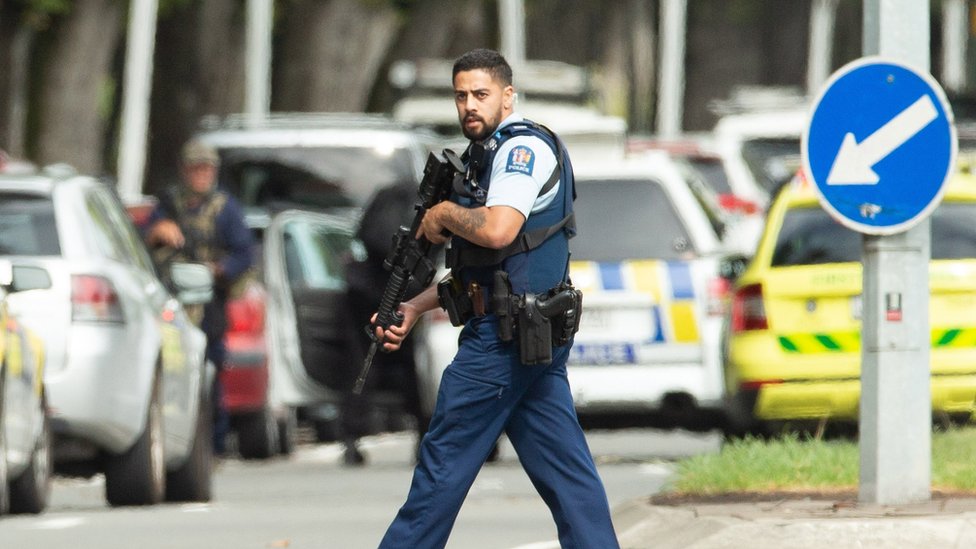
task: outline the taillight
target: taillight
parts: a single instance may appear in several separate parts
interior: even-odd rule
[[[712,316],[721,316],[725,314],[727,308],[731,287],[731,283],[728,279],[721,277],[715,277],[708,282],[708,298],[707,313]]]
[[[124,318],[118,295],[112,283],[106,277],[94,275],[72,275],[72,320],[82,322],[101,322],[124,323]]]
[[[740,213],[750,215],[760,212],[760,206],[752,201],[744,199],[733,194],[720,194],[718,197],[719,206],[724,210],[735,213]]]
[[[758,284],[744,286],[733,294],[731,309],[731,328],[734,333],[743,331],[768,329],[768,325],[762,297],[762,286]]]
[[[226,311],[228,326],[228,332],[260,334],[264,330],[265,316],[265,305],[266,293],[253,284],[238,298],[229,300],[226,305]]]

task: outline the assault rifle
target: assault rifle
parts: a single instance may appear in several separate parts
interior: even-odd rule
[[[414,207],[416,214],[410,227],[400,226],[393,238],[393,247],[384,262],[384,268],[390,272],[377,312],[376,323],[367,325],[365,329],[372,341],[360,373],[353,388],[355,395],[362,392],[377,349],[385,342],[375,335],[377,325],[385,330],[392,325],[400,325],[404,319],[398,310],[410,282],[416,280],[424,287],[430,285],[437,269],[430,257],[432,243],[424,237],[415,238],[416,233],[427,210],[448,198],[454,186],[455,179],[464,177],[463,163],[453,151],[445,148],[441,154],[430,153],[418,191],[418,200]]]

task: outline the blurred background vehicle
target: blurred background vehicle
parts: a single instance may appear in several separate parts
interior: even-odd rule
[[[515,110],[526,118],[547,126],[559,135],[566,145],[574,161],[589,157],[599,158],[618,157],[623,155],[626,143],[627,122],[622,118],[605,114],[588,104],[592,91],[591,76],[583,67],[552,61],[526,60],[514,76],[514,84],[518,92]],[[391,84],[398,89],[399,95],[391,110],[393,119],[433,135],[437,139],[428,142],[432,149],[449,148],[460,154],[466,149],[468,142],[461,132],[451,86],[453,59],[424,58],[416,61],[398,61],[391,67],[389,77]]]
[[[318,282],[326,281],[327,290],[338,292],[346,288],[330,285],[340,273],[325,270],[338,248],[325,246],[333,241],[336,227],[355,227],[364,206],[377,190],[402,181],[419,182],[430,144],[423,134],[380,115],[337,113],[276,114],[257,122],[242,116],[203,120],[198,137],[216,148],[222,158],[218,185],[235,196],[245,209],[246,220],[258,241],[257,264],[268,266],[265,232],[280,212],[297,209],[343,217],[345,221],[324,231],[303,233],[313,239],[306,242],[316,255],[302,260],[317,262]],[[314,340],[329,347],[328,339],[338,336],[314,331],[336,321],[335,300],[329,299],[299,311],[303,326],[274,326],[272,330],[302,330],[303,341],[269,339],[269,323],[294,322],[296,318],[285,310],[292,290],[283,283],[270,295],[263,282],[247,291],[242,300],[228,302],[227,363],[224,370],[225,404],[229,411],[241,455],[246,458],[266,458],[293,446],[298,415],[311,421],[320,440],[335,438],[340,395],[321,381],[328,370],[347,370],[349,365],[336,362],[349,356],[335,351],[313,357],[326,363],[303,364],[299,349],[309,353]],[[268,352],[271,341],[282,346]]]
[[[861,235],[837,223],[821,206],[812,186],[800,177],[783,189],[769,211],[766,228],[756,254],[735,283],[723,348],[729,434],[768,433],[786,424],[819,428],[856,422],[859,408],[861,349],[862,290]],[[976,212],[976,180],[972,175],[959,173],[949,181],[943,202],[931,215],[930,303],[932,411],[937,419],[967,421],[973,412],[976,395],[976,317],[973,306],[976,296],[976,230],[972,221]]]
[[[163,500],[206,501],[211,498],[211,427],[209,399],[212,368],[204,359],[205,335],[191,323],[183,306],[208,301],[213,283],[206,266],[182,264],[165,274],[174,286],[172,291],[160,280],[140,237],[110,183],[79,175],[64,165],[31,174],[0,176],[0,251],[15,264],[41,266],[50,276],[50,288],[17,294],[17,311],[23,323],[46,341],[45,383],[52,431],[55,469],[63,473],[89,475],[104,471],[106,498],[111,505],[152,504]]]
[[[51,437],[44,380],[44,344],[38,335],[26,327],[10,310],[17,308],[9,302],[16,294],[49,288],[51,282],[47,272],[40,267],[15,265],[3,258],[0,262],[0,513],[40,513],[47,507],[51,488]]]

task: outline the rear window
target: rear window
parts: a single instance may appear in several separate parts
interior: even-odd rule
[[[788,210],[776,242],[771,265],[776,266],[808,265],[844,262],[860,262],[862,254],[862,235],[836,222],[826,211],[818,206]],[[972,223],[976,216],[976,204],[962,203],[943,203],[931,214],[931,259],[959,259],[976,258],[976,224]]]
[[[588,183],[579,186],[577,199],[574,205],[578,234],[569,242],[574,260],[600,261],[609,262],[631,259],[685,259],[696,254],[687,230],[664,189],[654,180],[612,180]]]
[[[0,193],[0,254],[5,255],[45,256],[61,254],[52,202],[48,197],[13,193]]]
[[[220,151],[222,162],[219,184],[237,198],[246,209],[253,208],[276,210],[294,207],[317,210],[341,207],[362,207],[376,189],[398,181],[418,181],[410,151],[402,148],[368,147],[309,147],[305,148],[227,148]]]
[[[742,144],[742,156],[757,182],[767,191],[771,193],[793,177],[801,165],[800,142],[799,138],[766,138],[749,140]]]

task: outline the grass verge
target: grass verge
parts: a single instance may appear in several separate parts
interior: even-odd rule
[[[859,479],[859,449],[856,441],[842,440],[824,440],[796,434],[788,434],[773,440],[750,438],[739,439],[725,444],[719,453],[695,456],[676,462],[676,478],[662,494],[666,497],[697,496],[718,496],[736,493],[791,493],[802,492],[833,493],[857,490]],[[940,492],[971,492],[976,496],[976,465],[973,460],[976,455],[976,426],[932,431],[932,490]]]

